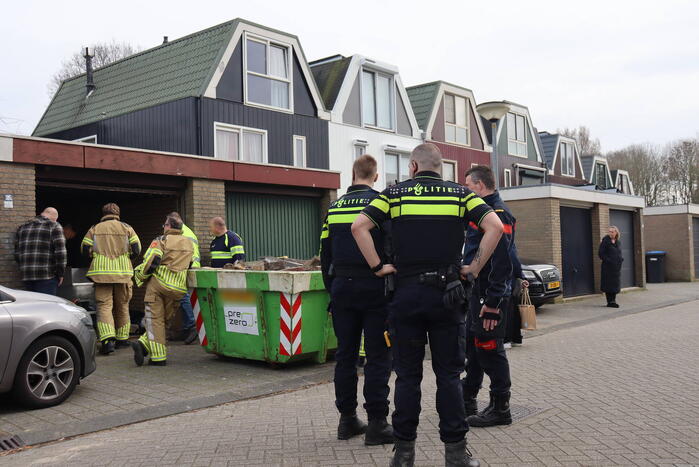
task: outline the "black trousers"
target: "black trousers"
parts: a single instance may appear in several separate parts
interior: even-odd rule
[[[605,293],[606,299],[608,304],[611,303],[615,303],[616,299],[616,293]]]
[[[468,334],[466,344],[468,361],[466,367],[466,376],[462,381],[464,394],[471,395],[478,393],[483,381],[484,374],[488,375],[491,381],[490,390],[498,394],[509,392],[511,387],[509,364],[504,346],[503,338],[479,337],[472,330],[472,324],[479,322],[478,317],[482,306],[478,297],[475,293],[471,298],[467,320]],[[501,303],[501,314],[506,315],[509,310],[509,298]],[[507,316],[503,316],[506,321]]]
[[[520,344],[523,342],[523,338],[521,330],[521,317],[518,306],[521,298],[519,296],[513,297],[508,301],[509,305],[508,306],[509,310],[505,317],[506,321],[506,335],[504,339],[505,343],[509,342],[511,343]]]
[[[389,411],[389,388],[388,384],[391,368],[390,351],[385,342],[384,335],[387,325],[386,300],[384,296],[384,280],[376,278],[348,278],[338,277],[333,280],[331,293],[333,326],[338,342],[338,346],[335,356],[336,363],[334,381],[335,385],[336,405],[341,414],[350,414],[355,412],[357,407],[357,366],[361,337],[363,331],[366,356],[364,388],[365,409],[369,419],[385,418]]]
[[[399,282],[393,299],[389,306],[389,326],[393,349],[394,367],[397,377],[395,387],[394,411],[392,419],[394,435],[398,439],[411,441],[416,439],[421,407],[421,385],[426,344],[429,338],[433,369],[437,382],[436,405],[440,420],[439,425],[440,437],[443,442],[455,442],[463,440],[468,429],[466,421],[460,377],[464,369],[465,353],[464,345],[465,327],[463,309],[445,309],[442,303],[443,291],[435,287],[422,284],[403,285]]]

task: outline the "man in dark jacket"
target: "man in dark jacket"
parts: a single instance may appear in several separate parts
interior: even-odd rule
[[[466,174],[466,186],[480,197],[495,211],[503,225],[503,234],[488,264],[482,269],[475,282],[467,317],[467,375],[462,381],[464,399],[469,426],[480,427],[510,424],[512,420],[509,405],[511,381],[508,361],[504,345],[505,330],[511,295],[511,286],[513,275],[512,254],[515,220],[495,189],[493,173],[488,166],[474,166]],[[469,224],[463,264],[469,264],[476,253],[483,234],[475,224]],[[482,384],[484,373],[490,377],[490,403],[486,409],[477,413],[476,397]],[[486,316],[499,316],[494,321],[488,322]]]
[[[62,282],[67,260],[64,234],[61,225],[57,223],[58,217],[58,212],[55,208],[47,207],[41,214],[18,228],[15,237],[15,259],[19,265],[21,275],[27,289],[31,291],[56,295],[58,287]]]

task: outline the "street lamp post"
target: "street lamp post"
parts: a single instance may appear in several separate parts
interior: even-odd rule
[[[505,102],[486,102],[477,106],[477,110],[480,115],[491,123],[491,144],[492,148],[491,155],[491,167],[494,174],[495,184],[495,188],[498,189],[500,185],[500,176],[497,149],[497,143],[496,139],[500,122],[510,109],[510,105]]]

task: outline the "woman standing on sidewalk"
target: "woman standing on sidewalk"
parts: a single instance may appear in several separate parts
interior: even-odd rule
[[[608,230],[608,234],[603,238],[599,248],[599,256],[602,261],[601,270],[601,290],[605,293],[607,301],[607,307],[620,308],[616,301],[616,296],[620,291],[620,274],[623,261],[620,240],[620,232],[616,226],[610,226]]]

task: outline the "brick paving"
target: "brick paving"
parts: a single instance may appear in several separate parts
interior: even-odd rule
[[[510,351],[513,374],[513,404],[544,410],[508,427],[472,430],[468,438],[473,450],[485,465],[699,465],[699,312],[699,300],[665,308],[552,332],[527,340],[524,346]],[[231,403],[104,431],[41,446],[0,457],[0,464],[11,466],[40,465],[262,465],[277,466],[354,465],[386,465],[391,452],[388,447],[364,447],[360,438],[341,442],[334,438],[337,418],[331,384],[321,384],[309,388],[268,397]],[[417,465],[443,465],[434,406],[434,378],[427,367],[423,387],[423,413],[418,441]]]

